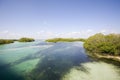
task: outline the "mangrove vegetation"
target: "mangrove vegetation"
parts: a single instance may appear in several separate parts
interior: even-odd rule
[[[16,40],[9,39],[0,39],[0,45],[3,44],[15,43],[13,42]]]
[[[36,41],[32,38],[28,38],[25,37],[21,38],[17,41],[22,42],[31,42]]]
[[[70,42],[81,41],[85,41],[85,39],[81,38],[54,38],[52,39],[47,39],[46,42],[56,42],[54,43],[59,42]]]
[[[115,56],[120,56],[120,34],[111,34],[105,35],[101,33],[97,33],[99,34],[96,34],[90,37],[86,40],[84,44],[84,48],[92,54],[106,55]]]
[[[28,38],[25,37],[18,39],[0,39],[0,45],[5,44],[14,43],[14,41],[25,42],[31,42],[36,41],[32,38]]]

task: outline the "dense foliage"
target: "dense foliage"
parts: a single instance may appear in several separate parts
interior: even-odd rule
[[[4,39],[0,39],[0,44],[7,44],[15,42],[13,41],[15,40]]]
[[[50,42],[68,42],[81,41],[85,41],[85,39],[79,38],[76,39],[72,38],[54,38],[52,39],[48,39],[45,41]]]
[[[23,37],[25,38],[21,38],[17,41],[22,42],[33,42],[35,40],[33,38],[29,38]]]
[[[120,55],[120,34],[114,34],[104,35],[100,33],[96,34],[95,35],[90,37],[86,40],[84,44],[84,48],[91,53],[107,54],[112,55]]]

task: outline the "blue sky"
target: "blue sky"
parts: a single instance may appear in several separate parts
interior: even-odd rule
[[[26,36],[27,37],[40,38],[40,39],[44,38],[61,37],[89,37],[89,36],[99,32],[106,33],[104,34],[111,33],[120,33],[120,0],[0,0],[0,38],[18,38]]]

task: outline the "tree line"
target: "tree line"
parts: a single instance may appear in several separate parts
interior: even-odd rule
[[[81,41],[85,41],[85,39],[81,38],[54,38],[52,39],[47,39],[46,42],[56,42],[54,43],[59,42],[68,42]]]
[[[17,40],[18,39],[0,39],[0,45],[5,44],[14,43],[14,41],[25,42],[33,42],[35,40],[32,38],[28,38],[24,37]]]

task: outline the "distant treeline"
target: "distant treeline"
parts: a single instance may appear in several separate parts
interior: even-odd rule
[[[36,41],[32,38],[27,38],[23,37],[25,38],[21,38],[17,41],[22,42],[31,42]]]
[[[21,38],[17,40],[18,39],[0,39],[0,45],[3,44],[15,43],[14,42],[14,41],[25,42],[31,42],[35,40],[33,38],[29,38],[23,37],[25,38]]]
[[[86,40],[84,44],[84,48],[92,54],[97,53],[95,54],[108,55],[119,55],[120,57],[120,34],[112,34],[106,35],[99,33],[97,34],[96,34],[92,36],[87,39]]]
[[[85,39],[81,38],[75,38],[77,39],[73,38],[55,38],[51,39],[47,39],[46,42],[56,42],[54,43],[59,42],[68,42],[81,41],[85,41]]]
[[[14,40],[10,39],[0,39],[0,44],[5,44],[14,43]]]

